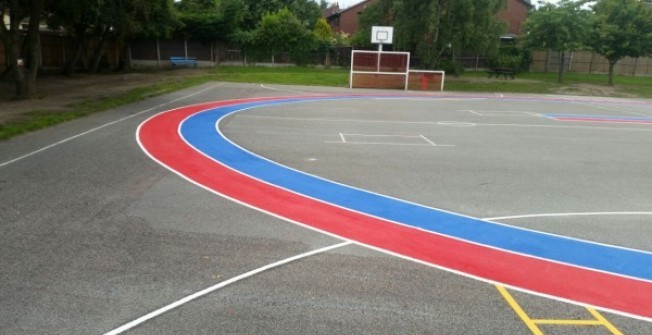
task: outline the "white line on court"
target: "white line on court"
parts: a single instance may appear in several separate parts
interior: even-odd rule
[[[282,260],[261,267],[242,274],[193,294],[185,297],[179,300],[145,315],[111,331],[103,335],[117,335],[135,327],[151,319],[159,316],[169,311],[224,287],[237,282],[251,277],[271,269],[282,266],[295,261],[353,244],[352,240],[314,250],[304,253]]]
[[[436,144],[425,136],[423,135],[419,135],[419,137],[420,137],[433,146],[437,146],[437,144]]]
[[[346,139],[343,133],[340,132],[339,135],[342,141],[342,143],[346,143]]]
[[[344,143],[342,142],[326,141],[323,143],[332,144],[337,144],[358,145],[377,145],[398,146],[416,146],[433,147],[433,145],[424,143],[423,144],[419,143],[406,143],[374,142],[348,142]],[[434,145],[438,147],[442,146],[451,146],[449,145]]]
[[[650,115],[645,113],[639,112],[634,111],[630,109],[618,107],[610,107],[595,105],[584,102],[574,102],[575,104],[600,109],[606,110],[617,111],[631,114],[639,116],[645,116],[649,117]]]
[[[277,91],[294,93],[307,94],[312,94],[309,92],[302,91],[296,90],[285,89],[277,88],[273,87],[262,84],[260,84],[260,87],[266,89]]]
[[[166,102],[145,110],[136,113],[119,119],[96,127],[86,131],[64,139],[26,154],[11,160],[1,163],[0,164],[0,168],[4,167],[52,148],[71,141],[75,139],[89,134],[110,126],[127,120],[143,114],[179,101],[198,95],[222,85],[225,83],[220,83],[176,99]]]
[[[536,214],[518,215],[498,217],[488,218],[482,219],[485,220],[492,221],[496,220],[500,221],[501,220],[520,219],[525,218],[533,218],[556,217],[585,216],[624,216],[647,215],[652,215],[652,212],[578,212],[574,213],[554,213]]]
[[[271,116],[245,115],[239,115],[240,118],[253,118],[260,119],[281,120],[319,122],[344,122],[367,123],[403,124],[409,124],[461,126],[483,126],[506,127],[556,128],[561,129],[576,129],[599,130],[628,131],[635,131],[648,132],[652,131],[652,127],[630,127],[626,128],[622,127],[594,126],[582,126],[539,124],[501,124],[479,123],[474,123],[450,121],[441,121],[437,122],[429,121],[406,121],[384,120],[341,119],[315,118],[283,117]]]

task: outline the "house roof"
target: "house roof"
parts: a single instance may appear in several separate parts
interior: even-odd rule
[[[326,18],[353,10],[365,5],[368,3],[372,2],[376,2],[378,0],[365,0],[359,2],[344,9],[340,9],[338,4],[337,3],[332,5],[326,9],[322,11],[322,15]]]

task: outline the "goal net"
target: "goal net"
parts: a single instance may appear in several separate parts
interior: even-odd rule
[[[373,51],[353,50],[351,61],[350,88],[377,88],[400,89],[407,89],[408,83],[408,73],[409,69],[410,53],[406,52],[389,52]]]
[[[413,70],[409,70],[408,77],[408,83],[407,85],[409,90],[434,91],[438,91],[443,92],[444,89],[445,73],[444,71],[435,71]]]
[[[410,63],[410,52],[392,52],[374,51],[352,50],[350,78],[350,88],[377,88],[430,91],[443,91],[445,78],[445,73],[442,71],[433,71],[411,70],[409,65]]]

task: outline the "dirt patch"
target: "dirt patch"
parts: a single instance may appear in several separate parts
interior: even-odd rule
[[[21,119],[24,114],[36,111],[62,111],[67,109],[70,105],[84,101],[117,96],[135,88],[151,85],[163,81],[172,80],[177,77],[184,77],[203,74],[205,71],[190,69],[179,69],[164,71],[154,72],[119,74],[108,74],[94,75],[80,74],[70,77],[55,75],[46,75],[39,78],[37,82],[38,97],[30,100],[15,100],[11,98],[15,93],[14,83],[0,80],[0,125]]]
[[[621,88],[613,86],[608,86],[585,84],[574,84],[571,86],[564,86],[556,90],[556,94],[568,95],[589,96],[609,97],[630,98],[636,98],[639,96],[634,94],[629,94],[625,92]]]

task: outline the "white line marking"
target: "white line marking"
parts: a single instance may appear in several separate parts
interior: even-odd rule
[[[388,255],[452,273],[476,280],[494,285],[499,284],[514,290],[559,301],[565,302],[580,306],[584,306],[587,304],[579,302],[536,292],[520,288],[499,282],[490,280],[449,268],[443,266],[425,262],[420,260],[362,243],[358,242],[353,242],[353,244],[371,249]],[[343,239],[342,237],[329,232],[279,215],[254,206],[207,187],[191,179],[167,165],[150,154],[137,136],[137,142],[145,154],[151,159],[180,177],[210,193],[214,194],[246,207],[316,232],[339,239]],[[327,180],[318,176],[309,174],[278,163],[254,153],[240,146],[225,136],[219,128],[220,120],[216,125],[217,132],[229,142],[242,150],[260,158],[282,166],[294,171],[320,179]],[[649,322],[652,322],[652,318],[645,317],[600,307],[595,307],[599,310]],[[405,200],[365,190],[367,192],[389,198],[423,207],[436,209],[446,213],[454,213],[449,211],[426,206]],[[217,163],[238,173],[242,173],[225,165],[202,153],[208,158],[213,160]],[[354,188],[354,189],[362,190],[359,188],[336,182],[330,181],[336,184]],[[137,134],[140,133],[140,128],[148,121],[144,121],[138,128]],[[534,231],[532,230],[509,226],[519,230]],[[231,113],[223,117],[225,117],[246,109],[242,109]],[[453,238],[453,239],[475,244],[477,244],[469,241]],[[559,237],[575,240],[579,239],[561,236]],[[471,216],[455,213],[464,217],[471,218]],[[272,185],[264,181],[253,178],[265,184]],[[542,234],[554,236],[560,236],[542,232]],[[493,223],[506,226],[508,225],[492,221]],[[371,216],[371,217],[386,221],[386,219]],[[309,198],[324,203],[320,199]],[[400,222],[392,222],[403,226]],[[340,206],[329,204],[336,207],[344,208]],[[285,189],[287,191],[294,193],[296,192]],[[347,209],[355,213],[359,212]],[[599,244],[601,243],[590,242],[589,243]],[[191,145],[184,139],[185,143]]]
[[[346,134],[344,135],[350,136],[369,137],[391,137],[410,138],[419,138],[419,136],[417,135],[409,135],[391,134]]]
[[[431,144],[419,143],[396,143],[386,142],[388,143],[380,142],[345,142],[347,143],[331,141],[326,141],[323,143],[332,144],[337,144],[358,145],[379,145],[400,146],[423,146],[432,147],[432,145]],[[442,146],[450,146],[448,145],[436,145],[437,147]]]
[[[237,282],[254,276],[271,269],[282,266],[295,261],[339,248],[353,244],[352,240],[337,244],[314,250],[272,263],[242,274],[190,295],[132,321],[124,325],[104,334],[105,335],[117,335],[133,328],[151,319],[159,316],[169,311],[215,291]]]
[[[420,135],[418,136],[427,142],[431,145],[437,147],[455,147],[455,145],[443,144],[437,144],[429,139],[425,136],[424,135]]]
[[[649,116],[651,115],[639,112],[634,111],[630,109],[618,107],[610,107],[595,105],[587,103],[581,102],[574,102],[575,104],[600,109],[606,110],[617,111],[631,114],[639,116]]]
[[[311,93],[303,91],[286,89],[277,88],[269,86],[263,85],[265,84],[260,84],[260,87],[266,89],[277,91],[286,92],[296,93],[305,94],[311,94]]]
[[[4,167],[52,148],[97,131],[107,127],[124,121],[154,110],[168,105],[200,94],[215,88],[224,84],[225,83],[220,83],[188,95],[160,104],[156,106],[136,113],[119,119],[96,127],[86,131],[59,141],[36,150],[24,155],[0,164],[0,168]]]
[[[344,134],[340,132],[339,134],[342,141],[342,143],[347,143],[345,138]]]
[[[465,126],[469,127],[478,126],[515,127],[529,127],[548,128],[571,129],[613,130],[616,131],[633,131],[650,132],[652,130],[649,126],[645,128],[639,127],[624,128],[620,127],[610,127],[606,126],[602,127],[592,126],[549,125],[523,124],[491,124],[450,121],[441,121],[437,122],[427,121],[403,121],[381,120],[344,119],[309,118],[285,117],[264,116],[246,115],[240,115],[237,117],[244,118],[273,119],[282,120],[307,121],[336,122],[375,123],[398,124],[410,124],[433,125],[458,126]]]
[[[557,213],[537,214],[519,215],[488,218],[482,219],[485,220],[491,221],[498,220],[505,220],[527,218],[533,218],[556,217],[583,216],[622,216],[645,215],[652,215],[652,212],[578,212],[574,213]]]
[[[423,135],[419,135],[419,137],[420,137],[427,142],[433,146],[437,146],[437,144],[436,144],[432,141]]]

